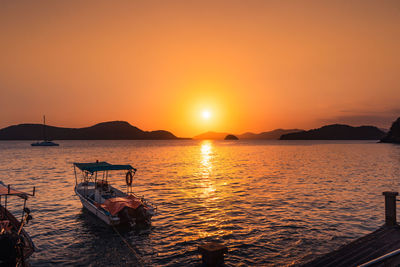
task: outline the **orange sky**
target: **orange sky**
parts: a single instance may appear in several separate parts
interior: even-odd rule
[[[371,124],[388,128],[391,122],[400,115],[400,1],[233,1],[162,1],[93,1],[0,1],[0,127],[26,122],[40,122],[45,113],[50,125],[72,127],[88,126],[101,121],[125,120],[144,130],[166,129],[179,136],[192,136],[208,130],[241,133],[247,131],[259,132],[280,128],[310,128],[336,122],[354,125]],[[212,115],[208,120],[201,118],[201,112],[207,108]]]

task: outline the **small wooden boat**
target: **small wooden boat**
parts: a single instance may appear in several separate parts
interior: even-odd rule
[[[39,141],[31,144],[31,146],[58,146],[60,145],[49,140],[47,140],[46,135],[46,131],[45,116],[43,116],[43,141]]]
[[[33,189],[33,193],[31,194],[26,193],[12,189],[9,185],[7,187],[0,181],[0,266],[28,266],[26,260],[31,256],[34,251],[34,245],[30,237],[23,228],[32,218],[30,211],[26,206],[26,202],[29,196],[33,196],[35,189]],[[16,196],[24,200],[24,207],[22,213],[22,217],[21,221],[17,220],[15,216],[8,211],[7,206],[7,198],[11,196]]]
[[[88,210],[100,219],[109,225],[115,226],[122,225],[132,226],[141,225],[147,226],[151,224],[151,218],[155,213],[156,209],[153,204],[138,196],[133,193],[132,188],[133,177],[137,170],[130,165],[115,165],[104,162],[96,162],[94,163],[74,163],[74,169],[76,182],[75,191],[82,203],[83,207]],[[125,178],[127,186],[127,191],[126,193],[110,185],[108,180],[110,171],[126,171]],[[83,172],[79,183],[78,178],[76,168]]]

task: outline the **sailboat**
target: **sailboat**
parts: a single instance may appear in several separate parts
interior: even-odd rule
[[[45,132],[46,127],[45,120],[45,116],[43,116],[43,141],[39,142],[40,141],[31,144],[31,146],[59,146],[59,144],[58,144],[46,139],[46,130]]]

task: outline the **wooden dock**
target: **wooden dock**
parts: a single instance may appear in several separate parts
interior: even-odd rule
[[[400,227],[396,220],[396,200],[397,192],[384,192],[385,200],[385,225],[373,232],[350,243],[341,247],[334,251],[322,256],[303,265],[304,267],[319,266],[368,266],[400,266]]]

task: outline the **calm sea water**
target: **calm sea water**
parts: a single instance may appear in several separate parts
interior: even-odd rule
[[[107,161],[111,163],[131,164],[138,169],[134,182],[137,193],[146,197],[157,204],[158,210],[150,229],[135,231],[126,231],[121,234],[134,248],[147,265],[166,266],[197,266],[201,261],[196,249],[199,243],[211,240],[220,240],[228,246],[229,252],[225,259],[228,266],[248,265],[255,266],[297,264],[305,262],[372,231],[384,223],[384,204],[383,191],[400,189],[400,146],[365,141],[326,142],[322,141],[93,141],[60,141],[60,147],[31,147],[29,142],[0,142],[0,180],[28,191],[35,185],[38,193],[29,203],[34,219],[26,228],[37,248],[37,252],[31,257],[31,265],[36,266],[60,265],[91,266],[125,266],[135,264],[136,259],[118,235],[108,226],[98,221],[83,208],[73,189],[75,181],[72,162]],[[119,188],[124,188],[124,177],[122,172],[120,177],[113,175]]]

